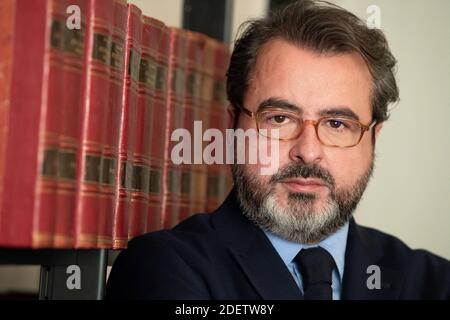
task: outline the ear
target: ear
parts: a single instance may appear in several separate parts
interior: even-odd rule
[[[379,123],[375,125],[375,137],[378,139],[379,134],[382,128],[384,123],[382,122],[383,123]]]
[[[234,120],[236,113],[235,109],[230,103],[227,107],[227,115],[228,113],[227,122],[227,128],[233,128],[234,124]]]

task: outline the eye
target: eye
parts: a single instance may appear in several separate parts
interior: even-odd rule
[[[266,125],[277,126],[283,126],[291,123],[293,120],[291,116],[281,113],[267,113],[263,118],[263,120]]]
[[[344,121],[337,119],[328,119],[327,122],[328,126],[332,128],[333,129],[345,129],[349,127],[347,123]]]
[[[285,115],[276,115],[272,117],[272,119],[275,123],[279,124],[283,124],[287,118]]]

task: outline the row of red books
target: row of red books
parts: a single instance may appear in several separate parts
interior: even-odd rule
[[[125,248],[129,239],[147,232],[171,227],[195,212],[209,212],[219,205],[230,187],[230,174],[224,165],[189,164],[175,165],[170,157],[174,144],[169,137],[176,128],[184,128],[193,133],[194,121],[202,121],[203,129],[215,128],[225,132],[226,126],[225,74],[230,53],[227,46],[201,34],[167,26],[156,19],[143,15],[139,8],[122,0],[1,0],[0,8],[0,246],[42,248]]]

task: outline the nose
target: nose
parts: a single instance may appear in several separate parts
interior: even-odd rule
[[[304,126],[302,131],[300,135],[296,140],[292,140],[292,146],[289,155],[292,161],[300,161],[307,165],[317,164],[322,159],[323,155],[323,147],[317,136],[315,128],[313,122],[305,120],[303,124]]]

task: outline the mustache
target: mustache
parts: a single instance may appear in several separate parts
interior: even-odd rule
[[[335,181],[331,174],[326,170],[317,165],[312,165],[308,166],[300,163],[296,163],[287,166],[278,170],[279,171],[272,176],[269,182],[270,184],[274,184],[279,182],[285,179],[292,178],[316,178],[322,180],[327,187],[333,190],[335,186]]]

